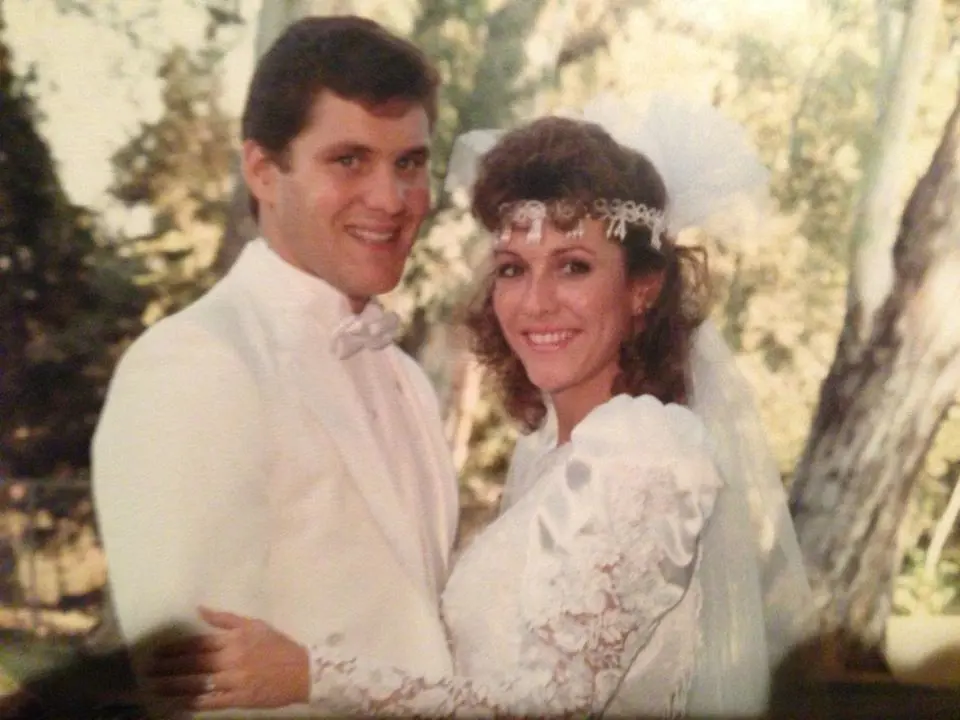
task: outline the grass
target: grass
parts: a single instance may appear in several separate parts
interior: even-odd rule
[[[76,644],[66,639],[42,638],[16,631],[0,631],[0,672],[12,682],[18,684],[67,664],[76,657]]]
[[[0,669],[0,697],[10,694],[19,689],[19,684],[6,674],[1,667]]]
[[[125,658],[121,655],[89,656],[82,652],[77,638],[59,636],[39,637],[20,631],[1,631],[0,636],[0,674],[5,675],[11,688],[7,692],[21,686],[37,699],[44,712],[43,717],[71,720],[115,720],[139,717],[129,701],[130,678]]]

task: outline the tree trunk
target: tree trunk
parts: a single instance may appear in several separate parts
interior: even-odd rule
[[[441,99],[456,120],[435,137],[433,150],[443,171],[456,135],[473,129],[511,127],[518,119],[535,111],[538,92],[553,74],[573,20],[574,0],[507,0],[488,13],[485,21],[486,35],[475,70],[470,77],[456,76],[445,78]],[[402,347],[425,366],[442,399],[442,408],[461,468],[466,449],[455,443],[470,441],[475,420],[474,412],[464,412],[476,404],[477,369],[467,356],[467,351],[445,325],[452,320],[450,309],[446,309],[438,322],[428,322],[428,307],[419,307],[414,314]],[[410,39],[442,60],[448,52],[464,52],[445,45],[436,46],[438,31],[463,9],[455,2],[423,3],[414,22]],[[437,197],[435,213],[445,209],[450,199],[442,194]],[[464,248],[464,255],[470,259],[477,255],[475,246]],[[472,242],[482,242],[483,235],[477,235]],[[427,221],[425,230],[429,234],[431,221]]]
[[[890,252],[897,234],[899,204],[902,191],[902,168],[909,152],[909,135],[917,112],[923,80],[927,73],[938,22],[941,16],[941,0],[914,0],[908,12],[896,58],[891,60],[889,49],[883,55],[881,76],[877,92],[878,122],[879,130],[876,150],[870,157],[865,170],[863,190],[853,229],[853,254],[847,308],[857,314],[855,325],[856,342],[865,349],[876,314],[887,298],[894,282],[893,258]]]
[[[949,536],[957,526],[957,522],[960,517],[960,461],[953,464],[954,471],[947,476],[953,478],[953,486],[948,503],[942,515],[936,523],[927,552],[924,567],[924,574],[929,580],[935,577]]]
[[[481,398],[483,370],[472,357],[464,352],[457,359],[457,366],[453,369],[454,381],[453,392],[456,402],[451,404],[447,419],[447,434],[451,447],[454,465],[458,472],[462,471],[468,458],[473,428],[477,413],[477,406]]]
[[[872,318],[865,342],[861,342],[864,314],[856,302],[850,306],[832,368],[822,386],[819,405],[808,442],[796,472],[791,503],[799,538],[828,631],[838,634],[848,656],[856,647],[877,648],[882,640],[892,598],[892,581],[898,569],[897,535],[912,486],[937,429],[960,389],[960,294],[960,246],[960,96],[930,166],[910,197],[892,252],[892,287]]]

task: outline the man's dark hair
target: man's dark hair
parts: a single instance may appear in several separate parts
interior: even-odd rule
[[[356,16],[304,17],[288,27],[261,58],[254,72],[242,118],[242,139],[253,140],[283,165],[288,145],[308,124],[313,103],[322,91],[329,90],[346,99],[375,107],[397,99],[422,104],[432,127],[437,110],[438,73],[422,52],[410,42],[393,34],[374,21]],[[256,201],[251,197],[251,208],[256,218]]]

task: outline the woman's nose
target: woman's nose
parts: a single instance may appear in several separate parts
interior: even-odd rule
[[[529,284],[524,297],[524,307],[527,312],[534,315],[542,315],[555,310],[557,303],[557,289],[555,284],[550,278],[543,276],[533,276]]]

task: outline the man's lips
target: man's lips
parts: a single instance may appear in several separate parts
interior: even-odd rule
[[[364,243],[374,245],[386,245],[398,239],[401,233],[402,227],[394,224],[393,226],[381,226],[377,227],[365,226],[347,226],[346,231],[348,234]]]

